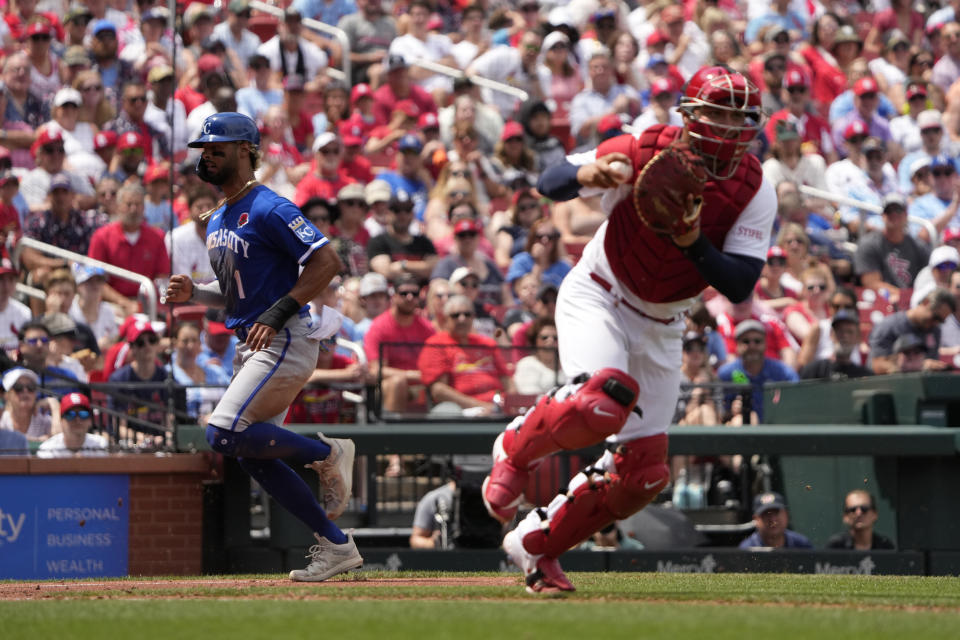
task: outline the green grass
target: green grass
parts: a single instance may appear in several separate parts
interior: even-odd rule
[[[457,586],[427,585],[379,587],[364,583],[379,578],[440,576],[454,579],[457,574],[408,573],[360,574],[333,585],[256,586],[241,588],[196,585],[188,589],[141,587],[126,592],[88,591],[34,601],[0,602],[4,638],[106,639],[255,638],[292,638],[463,639],[592,638],[740,640],[802,638],[927,640],[960,638],[960,578],[738,574],[703,575],[571,573],[579,591],[563,599],[526,596],[519,584],[507,586]]]

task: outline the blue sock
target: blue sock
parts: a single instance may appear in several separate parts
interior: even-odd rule
[[[325,459],[330,453],[330,447],[319,440],[308,438],[270,423],[258,422],[249,425],[244,431],[234,432],[211,425],[207,425],[206,436],[207,440],[215,451],[238,458],[259,459],[273,459],[284,458],[300,465],[307,465],[314,461]]]
[[[239,465],[266,490],[278,503],[320,535],[337,544],[343,544],[347,539],[346,535],[328,518],[307,484],[297,473],[281,460],[273,459],[252,459],[238,458]]]

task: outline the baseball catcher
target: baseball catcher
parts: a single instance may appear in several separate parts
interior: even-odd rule
[[[529,592],[574,590],[557,561],[561,554],[599,530],[642,509],[668,485],[667,430],[679,395],[683,314],[702,290],[711,285],[735,302],[750,294],[763,266],[776,209],[775,189],[764,180],[759,161],[746,151],[764,123],[759,92],[747,78],[722,66],[702,67],[688,82],[680,105],[684,127],[655,125],[634,136],[625,135],[603,142],[595,151],[573,156],[543,173],[537,189],[555,200],[570,200],[585,190],[605,192],[601,201],[608,216],[560,288],[556,311],[561,367],[574,381],[544,396],[526,415],[515,419],[493,443],[494,467],[484,483],[484,500],[491,514],[506,523],[515,517],[531,472],[546,455],[606,442],[606,453],[573,477],[566,490],[545,506],[532,510],[503,540],[504,549],[525,574]]]

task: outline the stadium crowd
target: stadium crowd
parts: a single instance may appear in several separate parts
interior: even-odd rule
[[[743,424],[762,420],[762,383],[954,368],[960,349],[956,295],[960,294],[960,27],[956,2],[776,0],[611,1],[293,0],[278,16],[253,9],[248,1],[177,3],[176,15],[152,0],[12,0],[0,21],[3,52],[0,98],[0,221],[7,251],[0,266],[0,333],[7,371],[20,367],[34,375],[4,376],[5,410],[0,426],[40,441],[62,432],[61,406],[37,388],[54,388],[69,398],[89,382],[158,383],[155,390],[135,388],[108,405],[129,416],[163,426],[164,379],[186,387],[183,411],[202,423],[230,376],[236,339],[219,318],[191,307],[161,308],[166,322],[151,322],[142,314],[145,292],[134,282],[18,244],[24,236],[142,274],[162,288],[170,273],[188,273],[198,283],[213,281],[201,214],[217,206],[220,195],[195,175],[196,151],[186,148],[210,113],[235,110],[255,118],[261,130],[259,181],[294,201],[335,246],[344,270],[314,305],[339,308],[346,318],[340,336],[357,348],[329,347],[287,418],[295,423],[345,420],[340,392],[329,384],[376,385],[385,412],[441,412],[480,417],[510,410],[565,380],[557,364],[553,310],[559,285],[603,220],[596,196],[553,204],[534,189],[540,170],[612,136],[641,131],[654,123],[682,124],[676,106],[686,80],[703,65],[722,64],[748,74],[760,90],[769,119],[753,148],[778,196],[776,240],[752,299],[735,304],[708,290],[689,318],[682,365],[689,389],[675,414],[679,424]],[[310,18],[345,32],[350,48],[303,23]],[[71,418],[91,400],[81,394],[62,405]],[[718,383],[753,384],[754,394],[722,392]],[[44,291],[45,299],[17,294],[17,282]],[[338,71],[349,58],[350,78]]]

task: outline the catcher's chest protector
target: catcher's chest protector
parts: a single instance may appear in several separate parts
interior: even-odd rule
[[[695,296],[708,286],[691,262],[685,258],[668,237],[659,236],[647,228],[636,213],[631,195],[617,204],[611,214],[604,242],[606,254],[616,278],[639,297],[650,302],[671,302]],[[754,156],[747,153],[733,177],[723,181],[708,180],[703,194],[704,202],[701,212],[701,232],[707,236],[715,247],[722,249],[726,235],[733,226],[740,214],[759,189],[762,179],[761,165]],[[654,125],[643,132],[633,145],[633,156],[634,176],[638,174],[650,159],[680,136],[681,128],[664,125]],[[598,148],[597,157],[618,149],[605,149],[603,144]]]

